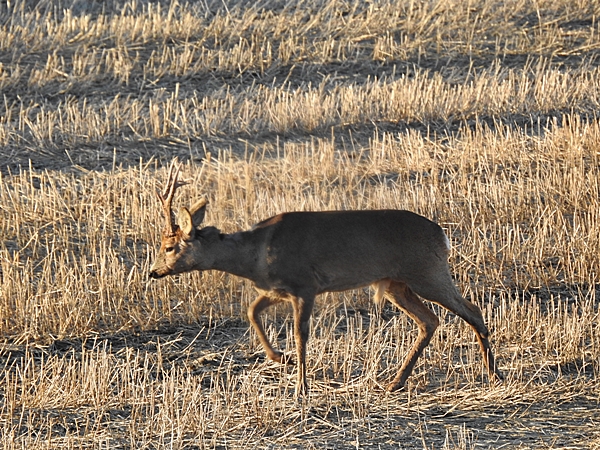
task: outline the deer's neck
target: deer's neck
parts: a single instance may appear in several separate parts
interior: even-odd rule
[[[239,232],[231,234],[224,234],[221,240],[214,262],[214,269],[222,271],[255,281],[259,281],[261,277],[260,258],[260,246],[253,241],[253,236],[252,232]]]

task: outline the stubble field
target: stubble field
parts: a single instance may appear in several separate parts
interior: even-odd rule
[[[176,2],[47,0],[0,3],[0,446],[5,449],[308,448],[447,448],[600,448],[600,341],[598,277],[600,270],[600,133],[599,2],[564,0],[379,1],[299,0]],[[182,188],[175,207],[187,205],[203,194],[211,200],[205,222],[230,233],[282,211],[393,208],[413,210],[440,223],[452,241],[451,266],[461,292],[482,308],[505,383],[488,384],[474,335],[466,323],[432,305],[442,323],[404,390],[390,395],[384,390],[416,337],[416,326],[389,305],[377,312],[369,289],[319,296],[312,320],[308,354],[309,397],[300,403],[294,398],[295,369],[268,362],[244,315],[255,294],[250,282],[217,272],[196,273],[150,282],[147,271],[159,246],[162,212],[153,192],[164,183],[167,165],[177,156],[189,184]],[[283,305],[267,313],[269,336],[288,352],[294,352],[290,309]]]

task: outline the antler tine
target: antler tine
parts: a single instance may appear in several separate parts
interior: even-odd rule
[[[170,166],[164,192],[161,194],[157,189],[157,195],[163,206],[166,221],[165,226],[165,234],[174,234],[174,224],[172,210],[172,201],[177,188],[188,183],[185,182],[180,182],[177,180],[180,170],[180,166],[175,159]]]

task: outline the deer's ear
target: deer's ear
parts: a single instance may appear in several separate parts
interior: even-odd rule
[[[206,208],[208,201],[206,198],[202,198],[193,205],[189,211],[192,219],[193,226],[198,227],[202,222],[205,216]]]
[[[194,229],[194,225],[190,211],[186,207],[182,207],[179,212],[177,219],[178,219],[178,224],[185,236],[191,236]]]

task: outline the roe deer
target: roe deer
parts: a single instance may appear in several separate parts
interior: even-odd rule
[[[283,301],[289,301],[293,307],[298,370],[297,393],[306,392],[306,346],[309,333],[309,320],[317,293],[355,289],[374,284],[377,301],[384,296],[415,321],[419,329],[418,336],[399,371],[387,389],[392,392],[403,386],[423,349],[427,346],[440,321],[418,296],[438,304],[463,318],[475,331],[489,375],[499,380],[503,378],[495,363],[488,339],[488,332],[479,307],[461,297],[454,284],[448,267],[449,240],[439,225],[415,213],[399,210],[332,211],[326,212],[290,212],[274,216],[255,225],[249,230],[224,235],[215,227],[198,228],[204,219],[207,201],[203,199],[194,204],[191,209],[181,208],[176,225],[172,219],[171,205],[175,191],[182,183],[177,181],[179,168],[171,165],[165,192],[158,195],[163,204],[166,222],[158,255],[149,275],[155,278],[196,270],[219,270],[252,280],[260,294],[248,308],[248,317],[269,359],[290,364],[290,359],[274,348],[267,338],[259,314],[268,307]]]

